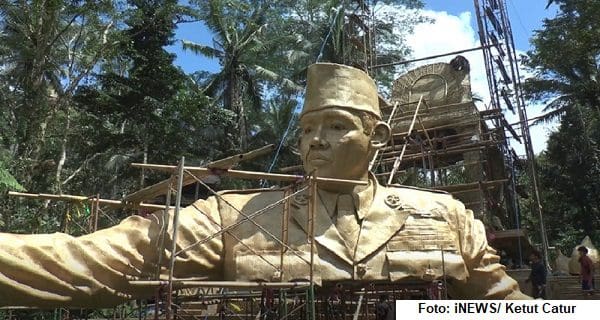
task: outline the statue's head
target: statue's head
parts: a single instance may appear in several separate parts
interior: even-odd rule
[[[391,132],[389,127],[386,123],[382,122],[376,85],[372,79],[363,71],[349,66],[327,63],[318,63],[312,65],[308,68],[307,83],[304,106],[300,116],[300,123],[302,134],[300,141],[300,149],[305,172],[310,173],[316,170],[318,176],[343,179],[367,180],[368,165],[376,150],[384,146],[390,138]]]

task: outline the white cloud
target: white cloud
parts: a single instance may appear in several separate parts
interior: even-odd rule
[[[419,58],[437,55],[462,50],[479,47],[480,43],[476,32],[471,26],[471,21],[472,17],[470,12],[464,12],[457,16],[448,13],[444,11],[438,11],[424,10],[423,14],[428,17],[434,19],[434,23],[426,23],[415,26],[414,32],[407,37],[407,41],[413,52],[411,58]],[[460,54],[469,60],[471,69],[471,80],[472,92],[476,95],[482,98],[485,102],[489,101],[489,91],[485,71],[485,67],[482,53],[480,50]],[[422,61],[411,64],[411,69],[423,65],[438,62],[448,62],[456,56],[454,55]]]
[[[433,19],[434,23],[425,23],[415,26],[414,32],[407,37],[407,41],[413,52],[411,58],[420,58],[478,47],[481,46],[477,31],[473,29],[472,24],[473,17],[471,12],[464,12],[458,15],[453,15],[443,11],[425,10],[421,12],[426,16]],[[489,104],[490,98],[482,50],[479,50],[460,54],[469,60],[471,69],[470,77],[473,94],[483,99],[485,105]],[[556,128],[556,123],[545,126],[536,126],[531,128],[531,134],[534,152],[538,153],[544,149],[549,132]],[[415,62],[407,68],[412,69],[422,65],[438,62],[450,62],[454,55],[423,61]],[[528,118],[532,118],[542,114],[540,105],[528,106]],[[505,113],[508,123],[514,123],[519,121],[518,116],[509,111]],[[525,154],[523,145],[513,140],[511,144],[519,154]],[[479,105],[480,110],[485,106]],[[525,75],[522,69],[521,76]]]

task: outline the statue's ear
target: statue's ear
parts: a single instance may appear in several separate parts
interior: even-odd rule
[[[372,133],[371,138],[371,146],[375,149],[379,149],[385,146],[391,137],[391,129],[389,125],[383,121],[379,121],[375,126]]]

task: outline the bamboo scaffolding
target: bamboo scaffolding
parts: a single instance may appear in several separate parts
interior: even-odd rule
[[[434,152],[438,156],[448,156],[454,154],[461,154],[466,152],[483,150],[487,147],[483,147],[479,146],[480,147],[476,147],[460,149],[448,151],[438,152]],[[409,161],[421,158],[421,154],[415,154],[404,158],[405,161]],[[390,158],[385,158],[381,160],[381,163],[391,163],[395,161],[396,160],[392,157]]]
[[[225,170],[221,171],[209,168],[201,167],[185,167],[184,169],[196,175],[211,174],[215,174],[227,176],[235,178],[254,180],[263,180],[261,179],[295,183],[303,181],[307,178],[300,175],[295,175],[271,173],[251,171],[235,170]],[[348,184],[368,186],[368,181],[351,180],[319,177],[316,177],[317,182],[324,183]],[[171,171],[177,168],[177,166],[169,165],[148,164],[136,163],[132,163],[132,167],[144,168],[148,168],[161,171]]]
[[[415,123],[419,110],[420,107],[423,100],[423,96],[421,95],[418,103],[415,109],[414,115],[408,131],[408,134],[406,136],[404,145],[402,151],[399,156],[395,159],[393,166],[387,181],[387,184],[391,184],[393,180],[395,174],[399,167],[400,163],[401,162],[405,151],[408,144],[408,140],[407,137],[409,137],[411,133]]]
[[[432,143],[437,142],[446,142],[449,140],[453,140],[459,138],[464,138],[469,137],[469,139],[463,139],[458,141],[469,140],[471,136],[472,137],[474,133],[472,132],[465,132],[463,133],[448,135],[446,135],[442,137],[434,137],[430,139]],[[490,132],[486,132],[478,133],[478,136],[479,134],[481,140],[485,141],[486,140],[490,140],[493,135],[491,131]],[[413,132],[417,131],[418,132],[422,132],[424,133],[427,131],[432,131],[434,130],[428,129],[424,131],[418,131],[414,129],[413,128]],[[391,146],[389,147],[384,148],[384,150],[388,150],[393,149]]]
[[[167,301],[166,316],[167,320],[171,319],[172,311],[172,307],[173,277],[174,273],[176,256],[174,253],[177,248],[177,241],[179,221],[179,216],[181,205],[181,195],[182,189],[184,168],[185,162],[185,157],[182,157],[178,166],[177,181],[177,190],[175,207],[173,221],[172,243],[170,260],[169,265],[169,277],[167,283]]]
[[[428,158],[429,166],[431,177],[431,183],[432,187],[435,187],[435,176],[434,161],[431,153],[428,153]],[[432,140],[429,135],[427,130],[423,124],[420,117],[417,117],[418,120],[421,127],[422,128],[428,142],[431,151],[435,149]]]
[[[473,125],[483,120],[479,119],[475,119],[473,120],[469,120],[455,123],[437,126],[433,127],[429,127],[428,130],[431,131],[439,130],[449,128],[455,128],[465,126]],[[393,132],[392,137],[402,137],[408,135],[408,132],[400,132],[398,133],[394,133]],[[413,132],[419,132],[422,130],[418,129],[413,129]]]
[[[242,154],[239,154],[209,163],[205,167],[216,171],[221,170],[227,170],[238,164],[239,162],[253,159],[273,151],[275,145],[271,144]],[[130,203],[138,203],[148,199],[152,199],[165,193],[169,184],[171,184],[170,178],[162,181],[137,191],[124,197],[123,201]],[[185,175],[181,186],[186,186],[194,183],[197,181],[188,175]]]
[[[474,143],[467,143],[461,144],[454,146],[441,149],[425,150],[424,152],[406,153],[403,147],[405,157],[406,156],[410,156],[417,155],[420,157],[420,153],[430,154],[434,154],[440,156],[450,153],[454,151],[460,151],[469,149],[477,147],[488,147],[500,144],[501,142],[498,141],[488,140],[486,141],[482,141]],[[384,159],[387,156],[392,157],[398,153],[402,154],[402,151],[392,151],[383,153]]]
[[[473,109],[474,113],[467,114],[476,117],[478,112],[474,105],[470,102],[456,102],[458,103],[453,103],[436,106],[431,106],[427,105],[425,109],[424,114],[428,115],[436,113],[440,113],[447,112],[448,109],[453,109],[454,107],[465,106],[472,106],[473,108],[468,109]],[[410,119],[412,115],[413,110],[409,108],[400,112],[399,117],[391,119],[394,121],[399,121],[403,119]]]
[[[487,141],[474,143],[469,140],[469,142],[465,141],[461,143],[457,144],[453,144],[449,147],[436,149],[422,149],[420,144],[413,143],[413,145],[404,152],[404,160],[414,156],[419,157],[423,155],[433,155],[443,159],[444,156],[448,154],[449,155],[455,154],[455,150],[471,149],[475,147],[481,147],[488,148],[493,147],[501,143],[501,142],[489,140]],[[390,151],[382,154],[381,159],[387,159],[392,158],[398,155],[402,151]]]
[[[281,235],[283,244],[280,247],[280,276],[278,280],[283,281],[285,275],[283,271],[284,269],[284,256],[286,248],[289,244],[288,245],[289,239],[289,217],[291,201],[285,201],[283,210],[282,221],[282,231]],[[287,188],[284,193],[284,198],[289,199],[291,191]]]
[[[223,201],[228,202],[224,199],[190,171],[186,170],[183,157],[181,158],[176,175],[178,178],[176,192],[177,195],[173,220],[173,236],[170,261],[168,270],[169,276],[167,281],[155,280],[134,280],[129,283],[133,285],[147,285],[157,287],[157,302],[161,298],[159,294],[161,287],[167,286],[166,294],[167,296],[166,320],[170,320],[172,315],[174,315],[172,307],[176,306],[173,302],[173,290],[181,288],[198,286],[203,287],[230,288],[238,288],[242,289],[255,288],[289,288],[304,287],[298,283],[282,282],[271,283],[249,282],[197,281],[188,281],[184,280],[174,281],[173,274],[175,266],[174,261],[177,256],[195,246],[203,243],[208,240],[226,232],[229,233],[229,230],[246,221],[251,223],[271,237],[282,246],[282,250],[287,249],[293,254],[297,255],[303,260],[305,260],[286,244],[287,240],[287,227],[282,224],[282,236],[285,242],[281,241],[274,235],[257,223],[252,219],[260,214],[268,212],[269,209],[274,207],[284,200],[286,202],[285,206],[289,204],[288,198],[297,193],[286,192],[286,197],[254,213],[246,214],[232,206],[238,213],[244,217],[240,222],[224,227],[219,225],[220,230],[203,239],[176,252],[176,238],[179,219],[178,215],[181,204],[181,195],[184,176],[188,176],[207,188],[212,193]],[[304,261],[310,264],[311,269],[309,291],[312,292],[313,284],[313,276],[312,272],[314,263],[314,250],[311,250],[311,257],[310,261]],[[308,235],[314,247],[314,231],[310,231]],[[311,177],[309,183],[316,188],[316,179]],[[282,268],[272,265],[277,271],[282,272]],[[284,207],[284,220],[288,215]],[[254,252],[258,257],[264,259],[258,252]],[[238,242],[243,243],[240,239],[234,237]],[[167,196],[171,193],[169,185]],[[173,175],[168,181],[171,183],[173,179]],[[164,251],[164,248],[159,248],[159,251]],[[284,279],[281,275],[280,280]]]
[[[399,103],[397,102],[395,102],[390,114],[386,123],[389,125],[391,124],[391,121],[395,113],[398,108]],[[369,164],[368,170],[370,171],[374,166],[379,154],[382,149],[377,149],[370,163]]]

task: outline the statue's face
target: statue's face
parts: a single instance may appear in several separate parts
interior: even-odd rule
[[[342,108],[333,107],[307,113],[301,117],[300,123],[302,134],[300,141],[300,149],[305,172],[310,173],[316,170],[318,176],[323,177],[343,179],[362,180],[366,179],[370,157],[371,136],[364,132],[361,119],[353,113]]]

